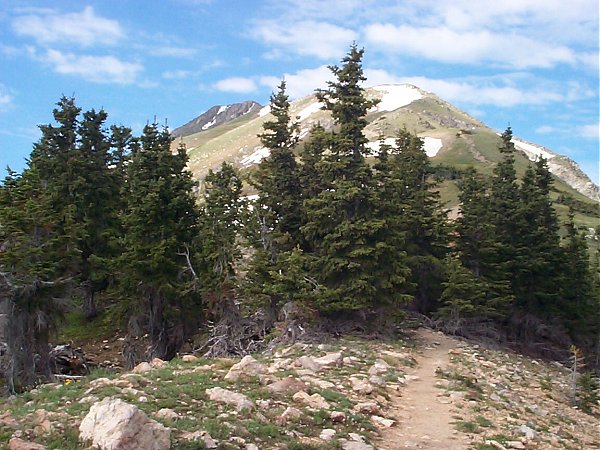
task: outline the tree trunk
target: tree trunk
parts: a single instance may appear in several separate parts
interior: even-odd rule
[[[97,316],[97,309],[95,299],[95,294],[93,286],[91,280],[87,280],[81,283],[81,287],[83,294],[83,311],[85,319],[89,321],[93,319]]]

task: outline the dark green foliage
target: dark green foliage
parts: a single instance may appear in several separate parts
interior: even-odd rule
[[[180,147],[175,155],[170,151],[171,138],[167,130],[159,131],[156,123],[145,127],[140,142],[140,147],[133,155],[127,171],[128,179],[126,192],[128,203],[124,218],[125,234],[125,250],[121,257],[121,282],[130,296],[130,312],[134,320],[130,320],[130,332],[137,334],[148,333],[151,345],[145,357],[172,358],[189,333],[188,326],[194,323],[193,298],[186,294],[186,288],[193,277],[193,270],[190,266],[190,250],[197,231],[197,214],[193,192],[195,184],[186,168],[187,158],[184,148]],[[133,330],[131,326],[136,321],[141,329]]]
[[[8,349],[9,364],[5,375],[12,392],[34,385],[40,381],[47,381],[51,373],[48,354],[50,333],[55,329],[64,311],[65,290],[68,286],[69,276],[68,268],[71,254],[65,252],[66,237],[58,231],[56,216],[51,206],[53,199],[43,185],[37,169],[31,166],[20,177],[11,171],[0,188],[0,295],[3,309],[7,312],[8,325],[5,330]]]
[[[577,380],[576,401],[578,407],[586,413],[591,414],[595,412],[594,410],[600,399],[600,384],[593,372],[586,372],[578,376]]]
[[[200,230],[198,247],[203,250],[199,254],[198,266],[203,267],[202,275],[206,278],[203,283],[205,290],[219,291],[233,288],[235,281],[235,265],[241,256],[238,240],[238,234],[242,225],[244,212],[247,207],[245,201],[242,197],[242,182],[236,169],[225,161],[218,172],[210,171],[204,180],[205,184],[204,203],[202,207],[200,218]]]
[[[372,171],[364,159],[368,152],[365,144],[367,140],[363,133],[366,113],[375,102],[367,100],[360,85],[364,79],[361,62],[363,51],[353,46],[340,67],[330,67],[337,80],[329,83],[329,89],[318,91],[317,96],[331,112],[337,129],[327,135],[317,127],[315,139],[305,149],[303,156],[304,174],[316,171],[317,186],[311,183],[305,174],[302,179],[310,182],[304,185],[308,193],[304,204],[307,220],[302,231],[312,252],[307,257],[307,266],[318,288],[315,294],[315,303],[319,310],[325,313],[360,311],[392,305],[398,306],[405,297],[400,290],[394,289],[404,283],[405,266],[389,265],[392,244],[381,239],[386,224],[384,218],[377,216],[377,190]],[[398,258],[402,259],[402,253],[398,252]]]
[[[259,136],[263,145],[270,151],[270,156],[261,162],[252,180],[259,193],[259,206],[264,217],[265,224],[269,229],[272,235],[275,253],[290,250],[303,242],[299,229],[302,224],[302,203],[299,173],[294,154],[294,150],[298,140],[298,125],[290,119],[288,97],[285,92],[285,82],[282,81],[276,94],[271,95],[271,112],[275,117],[275,121],[268,121],[263,124],[264,132]]]

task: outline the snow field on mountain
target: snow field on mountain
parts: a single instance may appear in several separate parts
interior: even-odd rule
[[[393,111],[422,98],[421,92],[413,86],[409,85],[382,85],[371,88],[383,94],[380,101],[376,106],[371,109],[372,112],[376,112]]]
[[[530,144],[515,138],[513,138],[512,141],[516,148],[524,152],[531,161],[537,160],[540,156],[548,160],[553,158],[557,155],[551,153],[537,145]]]

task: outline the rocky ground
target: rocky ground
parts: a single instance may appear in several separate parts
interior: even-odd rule
[[[600,449],[600,420],[571,406],[570,371],[556,364],[532,360],[507,352],[490,350],[426,329],[419,329],[409,340],[386,343],[347,338],[316,345],[298,343],[278,350],[273,354],[248,356],[242,359],[201,359],[188,355],[167,363],[159,360],[141,364],[131,374],[101,370],[84,379],[42,386],[29,393],[5,400],[0,409],[0,447],[12,449],[83,449],[95,445],[108,449],[291,449],[397,450],[402,449]]]

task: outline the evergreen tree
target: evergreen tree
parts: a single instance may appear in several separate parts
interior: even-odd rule
[[[145,357],[172,358],[182,344],[194,322],[194,304],[189,304],[190,298],[184,294],[193,274],[189,262],[194,257],[188,253],[197,231],[197,214],[193,192],[195,184],[186,168],[187,156],[184,148],[180,147],[174,155],[169,147],[172,141],[168,130],[159,131],[156,124],[145,126],[138,150],[134,152],[128,167],[127,191],[128,205],[124,220],[126,232],[124,242],[125,250],[121,257],[122,284],[131,294],[130,312],[132,316],[130,327],[136,322],[141,323],[141,334],[147,333],[151,344]],[[135,355],[127,355],[131,361],[135,361]]]
[[[423,148],[423,141],[417,136],[404,129],[399,131],[392,157],[392,177],[396,179],[397,191],[395,198],[402,207],[399,226],[405,233],[405,248],[411,273],[410,281],[416,286],[415,295],[416,306],[421,312],[428,313],[432,311],[441,293],[441,282],[443,278],[443,261],[447,252],[447,234],[445,213],[442,209],[438,193],[435,189],[430,162]]]
[[[45,187],[36,168],[30,166],[20,177],[11,171],[0,188],[0,295],[8,316],[7,326],[5,332],[9,362],[6,375],[11,391],[15,392],[50,379],[49,342],[50,334],[56,327],[64,311],[64,300],[69,282],[68,262],[72,255],[65,252],[65,237],[60,233],[52,206],[52,198]]]
[[[578,232],[574,223],[574,213],[570,210],[569,219],[566,225],[567,233],[564,246],[561,253],[562,259],[560,285],[560,303],[553,305],[551,311],[561,317],[565,322],[567,327],[579,346],[584,347],[589,351],[597,351],[596,346],[600,337],[600,293],[594,279],[594,274],[590,268],[588,248],[584,235]]]
[[[211,169],[205,179],[204,204],[201,211],[200,222],[199,247],[203,248],[198,262],[199,267],[204,267],[202,272],[207,278],[204,282],[205,287],[220,296],[219,292],[230,290],[235,287],[235,264],[240,259],[241,255],[238,239],[238,235],[244,220],[244,213],[247,207],[245,201],[242,197],[242,181],[236,169],[229,163],[223,162],[220,170],[214,173]]]
[[[285,91],[286,83],[282,81],[276,94],[272,94],[270,103],[271,113],[275,116],[275,120],[263,123],[264,132],[259,136],[263,145],[270,151],[270,155],[261,162],[252,180],[259,193],[259,201],[260,209],[265,216],[266,223],[273,235],[273,240],[275,244],[274,253],[290,250],[301,243],[302,207],[301,188],[298,167],[295,159],[294,150],[298,142],[298,124],[292,121],[289,114],[289,101]]]
[[[324,140],[319,136],[320,142],[329,144],[327,149],[317,149],[323,158],[312,166],[318,171],[319,181],[325,188],[306,200],[307,222],[302,229],[312,253],[308,257],[308,267],[318,287],[315,296],[316,306],[324,313],[363,311],[378,307],[390,302],[379,291],[380,284],[385,283],[389,293],[394,292],[388,286],[401,284],[402,274],[393,274],[393,281],[384,266],[388,261],[389,247],[378,239],[386,222],[375,214],[377,195],[372,172],[364,157],[368,155],[367,140],[363,133],[366,123],[365,115],[376,102],[367,100],[360,85],[364,79],[362,65],[363,52],[354,45],[344,59],[342,67],[330,67],[337,80],[329,83],[329,89],[317,91],[317,97],[331,113],[337,129]],[[392,301],[396,304],[405,297],[398,291]]]

